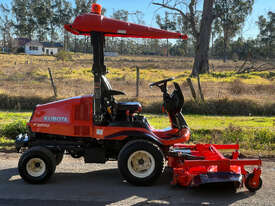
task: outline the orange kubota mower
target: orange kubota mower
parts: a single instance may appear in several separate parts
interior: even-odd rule
[[[17,137],[16,147],[19,152],[23,148],[28,148],[21,157],[18,164],[19,173],[24,180],[31,183],[39,183],[47,181],[53,174],[57,165],[61,162],[65,152],[76,158],[84,157],[85,163],[104,163],[109,160],[118,160],[118,167],[123,178],[134,185],[150,185],[161,175],[165,164],[165,160],[168,160],[168,166],[172,168],[174,172],[173,183],[188,186],[214,182],[232,182],[241,184],[245,182],[248,188],[258,189],[261,184],[260,173],[260,166],[250,174],[244,169],[244,165],[261,165],[261,160],[238,160],[238,151],[234,152],[231,159],[226,158],[216,149],[234,149],[238,150],[238,146],[226,145],[188,145],[178,144],[188,141],[190,137],[190,131],[181,112],[185,98],[178,83],[174,82],[174,90],[170,95],[167,90],[167,83],[174,78],[168,78],[149,85],[159,87],[163,95],[163,106],[169,117],[171,124],[170,128],[162,130],[157,130],[151,127],[144,116],[140,115],[143,107],[137,102],[116,102],[115,95],[126,95],[121,91],[113,90],[105,75],[107,71],[104,61],[104,36],[119,37],[148,38],[163,39],[173,38],[178,39],[187,39],[187,36],[180,33],[171,32],[108,18],[101,15],[101,5],[93,4],[91,13],[84,14],[77,17],[72,24],[65,25],[66,30],[76,35],[90,35],[94,54],[92,72],[94,76],[94,95],[79,96],[36,106],[28,124],[28,133]]]

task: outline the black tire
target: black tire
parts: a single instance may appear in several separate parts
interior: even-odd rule
[[[64,151],[60,152],[58,152],[54,154],[55,158],[55,161],[57,167],[62,161],[64,156]]]
[[[254,175],[253,173],[250,173],[247,177],[245,181],[245,185],[247,189],[251,192],[255,192],[261,188],[262,186],[262,180],[260,176],[258,185],[253,185],[252,186],[251,181]]]
[[[142,140],[135,140],[127,143],[122,149],[119,154],[118,159],[118,167],[123,178],[124,178],[130,183],[136,185],[143,186],[152,185],[162,173],[164,168],[164,156],[162,152],[158,146],[148,141]],[[145,160],[142,158],[137,161],[137,158],[135,162],[138,166],[149,165],[145,163],[148,162],[151,167],[144,172],[136,173],[133,168],[132,167],[134,163],[132,161],[134,156],[140,154],[145,155]],[[148,174],[145,173],[149,170]],[[138,175],[142,175],[138,177]]]
[[[77,159],[78,159],[82,157],[83,157],[83,155],[78,153],[71,153],[71,157]]]
[[[24,152],[22,156],[20,158],[18,165],[18,170],[21,177],[27,182],[35,184],[43,183],[45,182],[52,176],[55,171],[56,167],[55,157],[53,153],[51,151],[44,147],[40,146],[36,146],[31,148]],[[39,169],[41,169],[40,173],[39,173]],[[34,171],[34,170],[38,170],[38,171]],[[34,173],[37,172],[36,174]]]

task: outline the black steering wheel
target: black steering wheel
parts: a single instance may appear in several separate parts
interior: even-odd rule
[[[155,86],[159,86],[160,84],[167,83],[169,81],[171,81],[175,79],[176,78],[172,77],[170,78],[169,78],[162,80],[149,84],[150,87]]]

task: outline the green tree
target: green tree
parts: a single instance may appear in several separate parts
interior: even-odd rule
[[[49,23],[52,19],[51,20],[52,15],[51,6],[50,8],[47,4],[51,3],[48,1],[33,0],[32,3],[32,7],[30,8],[26,8],[29,10],[31,9],[31,11],[33,19],[34,23],[34,30],[39,41],[43,41],[47,40],[47,36],[49,31],[49,26],[48,28]]]
[[[35,21],[33,17],[32,10],[33,5],[31,0],[13,0],[12,5],[12,10],[14,14],[15,18],[15,22],[13,23],[13,27],[14,25],[16,35],[20,37],[26,37],[30,39],[32,39],[34,30],[35,30]]]
[[[122,9],[120,10],[114,10],[114,11],[112,15],[113,18],[116,19],[124,21],[128,21],[129,13],[128,11]],[[120,50],[120,54],[121,54],[125,53],[124,49],[125,47],[123,38],[121,38],[120,41],[120,47],[119,45]],[[115,41],[117,40],[112,40]]]
[[[116,19],[124,21],[128,21],[129,12],[125,10],[121,9],[122,10],[114,10],[113,14],[112,15],[113,18]]]
[[[179,14],[184,21],[188,22],[191,29],[191,33],[194,39],[195,59],[193,66],[192,73],[193,76],[196,76],[201,73],[205,73],[209,71],[209,67],[208,56],[209,46],[211,31],[211,27],[213,20],[217,17],[214,10],[214,0],[203,0],[203,11],[199,12],[196,10],[197,6],[197,0],[163,0],[160,2],[154,1],[153,5],[154,4],[173,11]]]
[[[275,13],[274,13],[270,11],[268,13],[268,18],[266,18],[263,16],[259,16],[257,23],[260,31],[260,33],[258,36],[259,40],[264,51],[266,57],[275,57],[275,48],[274,50],[275,44]]]
[[[156,17],[156,22],[159,26],[160,28],[164,30],[168,30],[172,31],[176,30],[176,22],[174,18],[172,21],[169,17],[169,13],[167,12],[165,12],[165,14],[164,18],[160,18],[162,17],[158,14]],[[169,56],[169,42],[167,38],[166,47],[166,56]]]
[[[66,24],[70,22],[72,18],[73,14],[73,9],[71,3],[67,0],[55,0],[57,11],[58,14],[56,20],[57,20],[57,24],[60,30],[63,31],[63,39],[64,49],[67,50],[68,50],[69,46],[69,34],[64,28],[64,24]]]
[[[197,74],[208,72],[209,70],[208,53],[213,21],[219,17],[226,25],[224,30],[226,35],[223,42],[228,42],[227,38],[228,39],[232,38],[232,35],[228,35],[231,31],[228,26],[230,21],[235,18],[237,23],[237,29],[234,28],[236,34],[248,13],[251,12],[252,6],[254,1],[250,0],[245,1],[239,0],[204,0],[203,3],[202,12],[197,10],[198,6],[198,0],[164,0],[160,1],[155,0],[153,4],[154,4],[173,11],[180,15],[182,19],[182,22],[187,22],[189,27],[191,28],[190,34],[194,37],[194,42],[195,58],[192,71],[192,75],[196,76]],[[229,5],[230,2],[234,2],[234,7],[227,9],[226,5]],[[231,18],[233,13],[234,18]],[[240,24],[239,22],[238,16],[240,19]],[[233,8],[233,11],[230,10]]]
[[[75,7],[73,9],[73,14],[74,18],[75,18],[81,14],[87,13],[91,11],[91,7],[92,3],[96,3],[96,1],[94,0],[75,0]],[[76,52],[78,50],[77,45],[78,47],[77,43],[77,39],[78,39],[76,35],[74,35],[74,52]],[[87,43],[85,44],[88,44],[88,38],[86,37],[82,37],[86,40],[83,40]]]
[[[226,62],[227,56],[227,49],[229,42],[241,29],[243,25],[248,14],[252,13],[252,7],[254,3],[254,0],[216,0],[215,3],[215,10],[219,17],[215,19],[215,25],[220,27],[223,34],[223,58],[224,62]]]
[[[0,31],[2,35],[3,41],[2,45],[4,49],[9,50],[10,50],[11,46],[11,39],[12,25],[12,21],[10,17],[11,9],[7,6],[3,4],[0,4],[0,10],[2,14],[2,16],[0,16]]]

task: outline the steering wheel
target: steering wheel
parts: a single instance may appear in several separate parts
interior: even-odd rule
[[[176,78],[172,77],[170,78],[169,78],[162,80],[149,84],[150,87],[155,86],[159,86],[160,84],[167,83],[169,81],[171,81],[175,79]]]

